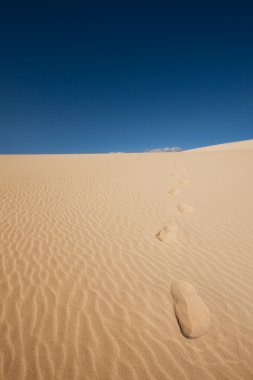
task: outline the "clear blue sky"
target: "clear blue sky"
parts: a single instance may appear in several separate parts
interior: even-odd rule
[[[205,145],[253,138],[253,1],[182,1],[178,0],[130,1],[95,1],[41,2],[40,1],[0,1],[0,153],[85,153],[119,151],[136,151],[167,146],[180,146],[185,149]]]

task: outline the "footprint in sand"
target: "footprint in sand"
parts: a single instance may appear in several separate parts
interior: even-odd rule
[[[177,233],[178,230],[176,226],[172,225],[165,225],[161,230],[157,232],[156,237],[159,240],[165,243],[168,243],[173,241],[176,239]]]
[[[174,281],[171,286],[171,294],[174,300],[174,307],[176,316],[183,335],[188,338],[197,338],[201,336],[206,333],[209,327],[210,321],[210,313],[207,307],[201,299],[193,285],[185,281]]]
[[[176,188],[171,188],[173,189],[169,190],[169,195],[173,198],[175,198],[179,193],[180,195],[181,189],[177,188]]]
[[[179,203],[177,206],[178,210],[183,213],[186,214],[192,213],[194,210],[195,209],[191,206],[184,203]]]
[[[189,183],[191,182],[185,179],[184,179],[179,181],[181,183],[179,184],[186,185],[191,184]]]

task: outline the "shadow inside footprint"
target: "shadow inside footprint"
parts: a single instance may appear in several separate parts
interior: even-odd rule
[[[181,203],[177,205],[178,210],[183,213],[186,214],[192,213],[194,210],[195,209],[191,206],[183,203]]]
[[[178,230],[176,226],[172,225],[168,225],[164,227],[159,231],[157,232],[156,237],[159,240],[163,242],[168,243],[176,239],[177,233]]]
[[[194,286],[189,283],[185,281],[174,281],[171,286],[171,294],[174,300],[174,306],[176,317],[182,333],[185,337],[190,338],[197,338],[201,336],[206,333],[209,327],[210,321],[210,314],[208,309],[198,294]]]

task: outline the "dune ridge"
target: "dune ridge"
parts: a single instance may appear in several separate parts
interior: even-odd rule
[[[103,155],[68,155],[0,156],[0,379],[8,380],[123,379],[253,379],[252,355],[253,349],[253,255],[253,200],[253,143],[242,143],[240,149],[215,151]],[[187,339],[180,331],[174,310],[175,300],[171,294],[171,284],[182,280],[193,285],[210,312],[211,317],[209,329],[198,339]],[[159,231],[168,232],[168,226],[175,226],[173,239],[167,242],[157,239]],[[192,208],[191,212],[180,212],[177,205],[187,205]]]
[[[210,146],[206,146],[186,151],[188,152],[192,151],[196,152],[215,151],[223,151],[242,150],[248,150],[246,149],[252,150],[253,140],[251,139],[252,140],[248,140],[232,142],[221,144],[214,145]]]

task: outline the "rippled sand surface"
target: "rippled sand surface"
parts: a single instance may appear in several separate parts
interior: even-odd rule
[[[0,380],[51,380],[176,379],[212,380],[223,379],[253,380],[253,141],[237,143],[236,148],[203,149],[190,152],[95,155],[60,155],[0,156]],[[186,337],[175,311],[170,285],[176,281],[186,281],[189,289],[194,288],[210,316],[209,328],[202,336],[192,340]],[[193,314],[193,324],[203,323],[196,307]]]

